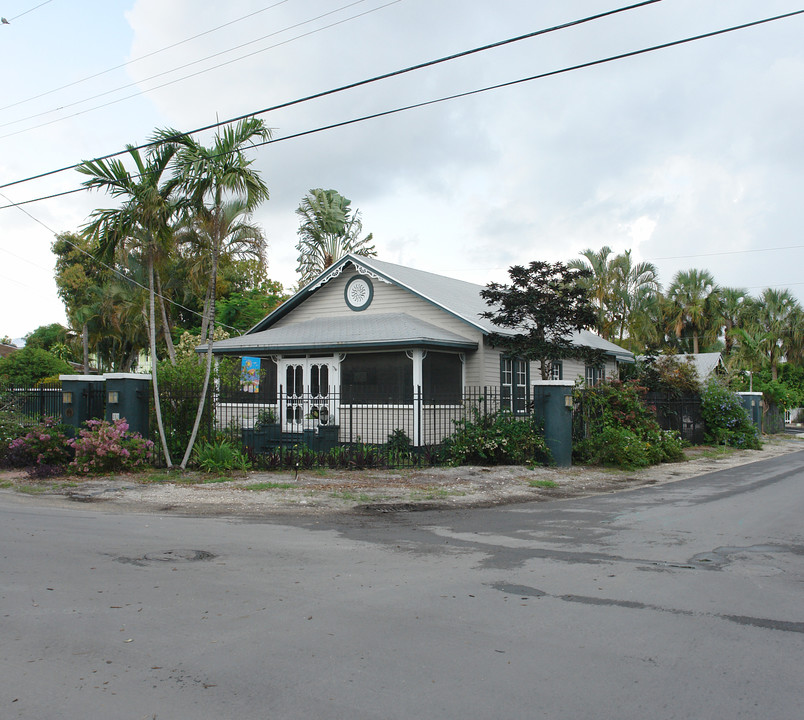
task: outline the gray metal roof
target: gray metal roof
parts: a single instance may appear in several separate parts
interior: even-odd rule
[[[406,314],[399,313],[374,315],[352,314],[345,316],[318,318],[304,322],[281,326],[215,342],[213,352],[223,354],[266,353],[320,351],[343,351],[349,349],[368,349],[404,347],[448,348],[466,350],[477,350],[476,342]],[[200,346],[198,352],[206,350],[206,346]]]
[[[351,263],[362,267],[409,291],[486,334],[494,332],[513,335],[515,331],[495,326],[490,320],[480,316],[490,308],[480,294],[484,286],[367,257],[349,254],[343,257],[254,327],[242,338],[231,340],[246,340],[269,330],[276,321],[292,312],[294,308],[304,302],[329,276],[340,272],[344,265]],[[339,342],[326,347],[354,346],[355,341],[370,344],[368,337],[381,331],[368,319],[379,317],[360,313],[355,317],[338,318],[346,324],[340,326]],[[588,331],[573,334],[572,343],[602,350],[621,361],[633,362],[633,353]],[[405,316],[422,326],[427,325],[431,329],[428,333],[453,334],[409,317]],[[232,341],[215,342],[216,351],[226,352],[224,344]],[[407,333],[416,338],[420,333],[409,327]],[[327,342],[334,343],[335,336],[330,334]],[[301,347],[301,340],[293,343],[293,347]],[[310,337],[317,349],[321,346]],[[455,337],[464,342],[468,342],[465,338]],[[294,333],[299,326],[293,325]],[[333,321],[321,320],[326,324]]]

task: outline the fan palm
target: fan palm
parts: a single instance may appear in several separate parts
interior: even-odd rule
[[[687,271],[679,271],[668,289],[667,298],[670,302],[668,319],[671,328],[679,340],[685,332],[692,336],[692,352],[698,355],[701,338],[711,341],[715,340],[721,326],[721,310],[720,289],[715,282],[713,276],[706,270],[691,269]]]

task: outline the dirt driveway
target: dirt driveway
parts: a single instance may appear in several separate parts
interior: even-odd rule
[[[542,501],[585,496],[675,481],[804,449],[804,441],[789,436],[767,439],[762,450],[727,452],[714,448],[689,448],[686,461],[632,471],[579,467],[566,468],[482,467],[469,466],[392,471],[348,471],[314,470],[295,474],[286,472],[251,472],[209,482],[210,477],[197,472],[175,477],[160,473],[84,479],[69,477],[33,481],[22,471],[0,471],[0,492],[11,494],[23,503],[28,499],[59,505],[86,503],[88,507],[201,516],[233,516],[293,513],[353,512],[382,513],[441,508],[478,507],[529,501]]]

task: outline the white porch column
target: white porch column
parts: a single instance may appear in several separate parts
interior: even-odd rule
[[[412,442],[414,446],[418,446],[422,445],[421,439],[422,431],[421,425],[422,405],[423,369],[422,371],[423,360],[426,355],[426,351],[420,350],[413,350],[406,353],[413,361],[413,433]]]

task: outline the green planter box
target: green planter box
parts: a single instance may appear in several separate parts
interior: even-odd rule
[[[257,428],[242,429],[242,444],[256,453],[263,453],[278,445],[281,439],[281,427],[279,423],[263,425]]]

